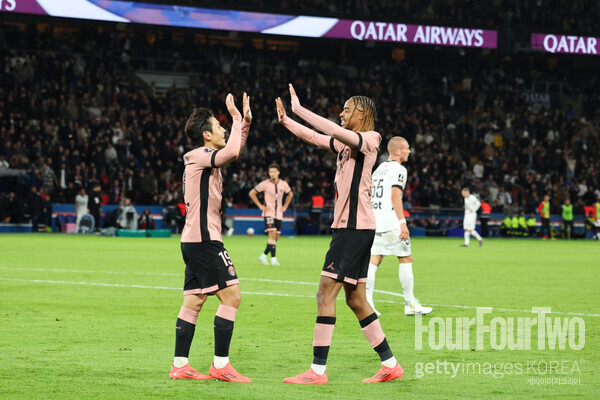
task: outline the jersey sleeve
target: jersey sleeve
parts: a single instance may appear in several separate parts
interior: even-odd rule
[[[264,185],[265,187],[264,182],[266,181],[261,181],[260,183],[256,185],[254,189],[258,192],[259,192],[259,193],[264,191]]]
[[[358,149],[359,151],[364,153],[368,152],[377,151],[379,147],[381,140],[381,136],[378,132],[374,131],[369,131],[365,132],[356,132],[360,137],[360,141]]]
[[[285,180],[284,183],[284,193],[287,194],[291,192],[291,189],[289,185]]]
[[[404,190],[406,184],[407,178],[407,169],[400,165],[398,165],[398,168],[393,168],[390,172],[392,176],[391,177],[392,187],[398,187],[403,190]]]

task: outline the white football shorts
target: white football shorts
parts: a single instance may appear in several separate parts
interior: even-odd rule
[[[371,250],[371,255],[382,255],[380,256],[394,255],[400,257],[407,257],[411,255],[411,246],[410,239],[406,241],[402,241],[399,237],[400,233],[400,229],[395,229],[395,230],[384,232],[376,232],[374,240]]]

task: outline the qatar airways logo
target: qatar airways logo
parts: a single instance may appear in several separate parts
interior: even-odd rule
[[[554,53],[582,54],[587,55],[598,55],[599,51],[598,46],[600,41],[595,37],[589,37],[565,35],[541,34],[533,33],[531,37],[532,47],[534,49],[541,49],[547,52]]]
[[[450,27],[411,25],[381,22],[373,22],[353,21],[350,27],[351,36],[355,39],[360,40],[388,41],[421,44],[453,46],[471,47],[495,47],[495,40],[492,46],[491,43],[486,43],[485,35],[486,31],[479,29],[474,29]]]

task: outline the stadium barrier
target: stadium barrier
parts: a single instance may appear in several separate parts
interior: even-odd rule
[[[52,220],[51,227],[53,232],[63,231],[62,227],[65,226],[65,232],[69,232],[69,229],[74,230],[76,219],[75,207],[74,204],[54,204],[52,206]],[[140,216],[146,208],[148,208],[156,224],[156,229],[163,229],[163,206],[134,205],[136,211]],[[103,227],[107,219],[118,207],[118,205],[103,205],[101,208],[100,222],[96,221],[96,227]],[[72,226],[68,224],[73,224]]]

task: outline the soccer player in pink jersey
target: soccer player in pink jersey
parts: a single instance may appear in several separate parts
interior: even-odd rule
[[[243,101],[243,119],[235,105],[233,96],[229,93],[226,98],[226,106],[233,120],[230,136],[226,143],[225,136],[226,130],[220,124],[211,111],[205,108],[196,108],[186,123],[185,132],[195,148],[184,155],[185,170],[183,177],[184,198],[187,210],[185,224],[181,238],[181,251],[186,265],[183,303],[176,324],[176,338],[174,362],[169,376],[174,379],[216,379],[233,382],[252,382],[238,373],[229,362],[229,349],[236,315],[241,299],[238,278],[232,261],[222,242],[220,209],[222,197],[222,177],[220,168],[236,160],[244,148],[252,118],[249,98],[244,92]],[[207,375],[201,374],[189,365],[188,358],[198,314],[209,295],[216,295],[220,302],[214,320],[214,332],[215,346],[214,359]]]
[[[376,109],[372,100],[363,96],[354,96],[347,100],[340,115],[341,126],[302,107],[291,83],[289,87],[293,112],[324,135],[297,123],[287,116],[280,97],[276,99],[276,103],[279,122],[302,140],[337,154],[337,168],[335,180],[336,198],[334,213],[332,241],[323,266],[317,296],[318,310],[313,343],[313,363],[308,371],[295,377],[283,379],[285,383],[304,384],[327,384],[326,363],[336,319],[336,297],[343,286],[347,304],[357,316],[363,332],[370,344],[380,357],[383,366],[378,373],[362,382],[383,382],[401,378],[404,372],[392,353],[375,312],[366,299],[365,287],[372,243],[375,235],[376,223],[371,207],[372,178],[371,172],[376,160],[381,137],[374,129]]]
[[[264,218],[265,230],[268,235],[268,243],[264,253],[258,258],[264,265],[268,265],[267,260],[267,255],[271,252],[271,265],[280,265],[276,257],[276,243],[281,233],[283,214],[289,206],[293,197],[293,193],[289,185],[286,181],[279,179],[280,172],[280,168],[277,164],[273,164],[268,167],[269,178],[261,182],[254,188],[250,191],[249,196],[261,211]],[[264,205],[259,200],[256,193],[264,193]],[[284,204],[283,202],[284,194],[287,194]]]

